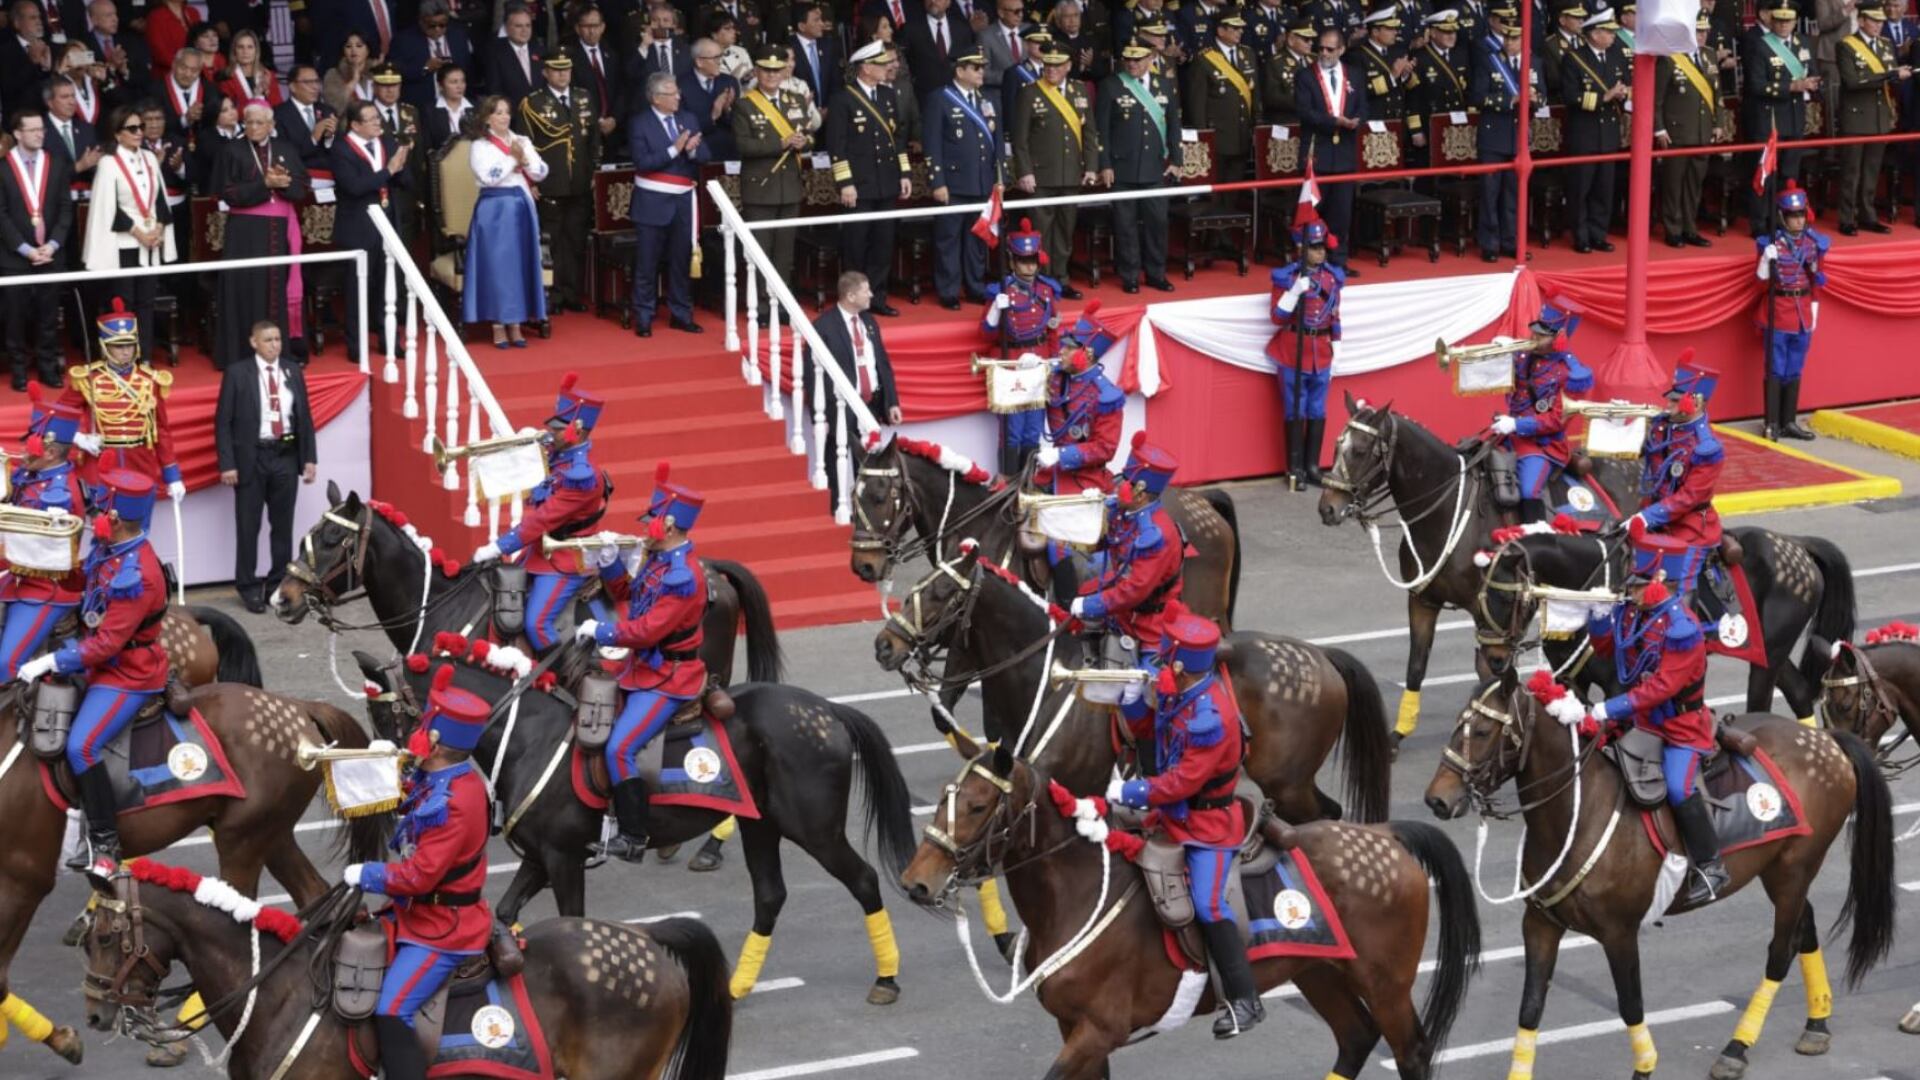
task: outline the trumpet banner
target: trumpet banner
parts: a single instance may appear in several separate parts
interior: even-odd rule
[[[403,796],[398,758],[393,757],[377,758],[356,758],[322,762],[326,792],[329,803],[339,817],[351,819],[392,811],[400,806]]]

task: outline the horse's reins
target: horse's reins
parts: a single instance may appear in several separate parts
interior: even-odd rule
[[[1505,542],[1495,552],[1475,599],[1475,641],[1478,646],[1502,645],[1517,654],[1544,647],[1545,635],[1544,618],[1541,638],[1527,638],[1520,628],[1531,619],[1521,619],[1522,601],[1535,582],[1530,550],[1520,543],[1521,537],[1515,537]],[[1602,536],[1593,538],[1601,551],[1601,559],[1580,587],[1591,590],[1597,578],[1610,592],[1612,588],[1612,565],[1616,552]],[[1482,623],[1489,626],[1499,624],[1488,604],[1489,593],[1512,594],[1504,635],[1497,635],[1481,629]],[[1567,678],[1580,670],[1591,655],[1591,643],[1583,641],[1552,673],[1557,680]],[[1516,550],[1523,565],[1515,581],[1495,581],[1495,574],[1510,550]]]
[[[1018,666],[1050,646],[1073,626],[1071,619],[1057,624],[1047,633],[1001,660],[962,674],[943,673],[935,677],[931,668],[941,660],[941,638],[955,628],[963,636],[970,632],[973,611],[978,599],[978,576],[986,571],[976,562],[969,576],[954,569],[956,560],[937,563],[935,572],[920,582],[906,597],[900,610],[889,615],[888,625],[907,642],[909,660],[919,671],[901,673],[912,688],[925,692],[936,687],[967,686]],[[924,603],[924,590],[942,577],[952,580],[965,600],[956,608],[952,598],[939,608],[929,623]]]
[[[1387,423],[1380,428],[1354,417],[1349,419],[1347,429],[1369,435],[1372,439],[1367,464],[1358,480],[1346,476],[1346,453],[1338,452],[1333,473],[1322,480],[1324,487],[1349,494],[1351,513],[1368,532],[1379,564],[1391,585],[1419,593],[1445,567],[1464,534],[1477,501],[1478,478],[1473,471],[1491,450],[1491,443],[1483,440],[1472,454],[1453,453],[1459,466],[1457,475],[1405,500],[1395,499],[1391,489],[1391,471],[1398,443],[1398,417],[1387,411]],[[1400,527],[1416,566],[1416,577],[1402,581],[1387,565],[1381,543],[1379,520],[1390,513],[1398,513]],[[1441,550],[1428,567],[1412,535],[1412,527],[1440,510],[1450,489],[1454,495],[1453,519]],[[1340,442],[1345,445],[1348,433],[1343,431]]]
[[[1856,675],[1836,677],[1829,672],[1821,677],[1823,691],[1818,706],[1829,727],[1853,731],[1864,739],[1876,719],[1885,715],[1890,730],[1899,729],[1893,742],[1876,749],[1883,773],[1891,777],[1901,776],[1920,762],[1920,750],[1899,761],[1890,760],[1892,753],[1913,736],[1911,727],[1901,724],[1901,719],[1884,688],[1883,680],[1864,651],[1847,642],[1839,643],[1853,659],[1856,666]],[[1849,724],[1836,723],[1828,704],[1831,690],[1855,687],[1854,702],[1844,718]]]

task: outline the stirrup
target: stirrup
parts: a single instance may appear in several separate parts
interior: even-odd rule
[[[617,832],[614,836],[603,842],[597,842],[590,847],[596,854],[634,864],[642,863],[650,842],[644,837],[638,838]]]
[[[1725,894],[1730,883],[1730,877],[1721,860],[1716,859],[1708,863],[1691,866],[1689,874],[1689,886],[1686,899],[1689,907],[1698,907],[1717,901]]]
[[[1213,1025],[1213,1033],[1216,1039],[1229,1039],[1244,1033],[1261,1022],[1265,1016],[1264,1008],[1257,998],[1250,1001],[1227,1002]]]

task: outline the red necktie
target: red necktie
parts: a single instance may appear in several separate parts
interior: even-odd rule
[[[948,46],[944,28],[944,19],[935,23],[935,34],[938,50],[943,59],[948,53]]]
[[[893,0],[892,7],[893,18],[896,26],[904,26],[905,21],[902,6],[900,0]]]
[[[868,367],[860,361],[866,349],[866,341],[860,317],[856,315],[851,319],[851,323],[854,357],[858,378],[858,388],[861,399],[865,401],[872,397],[872,389]]]
[[[384,56],[388,53],[391,41],[391,30],[388,13],[386,9],[386,0],[369,0],[375,19],[380,46],[380,55]]]
[[[285,433],[284,429],[283,410],[281,403],[281,385],[278,364],[269,365],[269,406],[271,413],[271,434],[274,439],[284,438]]]

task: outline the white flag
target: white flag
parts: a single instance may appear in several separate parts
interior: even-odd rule
[[[1636,54],[1661,55],[1692,52],[1696,50],[1695,23],[1700,7],[1699,0],[1641,0],[1638,7],[1637,27],[1634,34]]]

